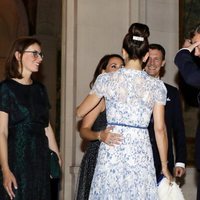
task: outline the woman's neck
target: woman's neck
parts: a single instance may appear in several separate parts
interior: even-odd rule
[[[31,78],[29,77],[25,77],[21,79],[15,78],[12,79],[24,85],[31,85],[33,82]]]
[[[142,68],[142,62],[137,59],[138,60],[132,60],[134,59],[130,60],[126,63],[125,68],[130,69],[140,70],[141,72]]]

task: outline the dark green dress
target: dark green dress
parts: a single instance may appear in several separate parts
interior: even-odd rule
[[[8,140],[8,160],[10,169],[16,178],[18,186],[18,188],[15,192],[15,200],[50,200],[50,189],[49,166],[48,139],[45,134],[45,127],[47,127],[49,122],[49,102],[45,87],[40,82],[34,82],[30,85],[24,85],[12,80],[6,80],[0,83],[0,111],[7,112],[9,117]],[[0,200],[6,200],[9,198],[2,185],[2,175],[0,175]]]

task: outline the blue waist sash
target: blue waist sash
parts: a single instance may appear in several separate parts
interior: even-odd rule
[[[109,122],[106,124],[113,126],[111,125],[116,126],[122,126],[134,128],[143,129],[147,129],[147,127],[144,127],[135,125],[131,125],[120,123]]]

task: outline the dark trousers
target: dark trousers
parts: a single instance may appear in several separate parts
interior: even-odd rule
[[[198,123],[198,126],[196,131],[196,135],[195,142],[196,140],[195,149],[195,154],[196,166],[198,174],[197,175],[197,198],[195,199],[200,200],[200,141],[199,143],[200,139],[200,123]]]
[[[198,180],[197,187],[197,196],[196,200],[200,200],[200,171],[198,169],[198,173],[197,182]]]

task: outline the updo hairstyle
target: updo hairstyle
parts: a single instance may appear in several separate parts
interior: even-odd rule
[[[138,23],[133,23],[129,28],[128,32],[124,38],[122,47],[125,49],[129,56],[129,59],[134,59],[134,60],[138,59],[142,60],[142,59],[146,54],[149,50],[149,45],[148,38],[150,34],[148,26],[144,24]]]

